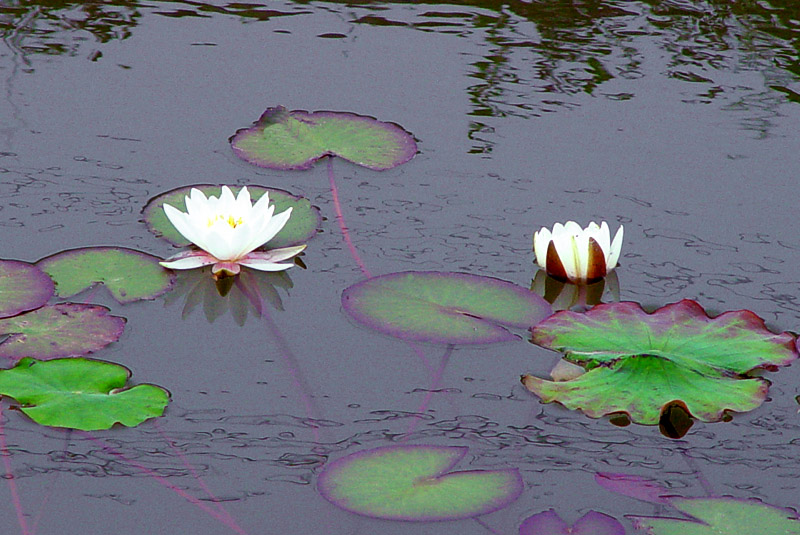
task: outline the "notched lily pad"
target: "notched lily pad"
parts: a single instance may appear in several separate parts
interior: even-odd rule
[[[136,250],[119,247],[89,247],[64,251],[40,260],[37,265],[47,273],[55,281],[57,296],[67,298],[75,295],[97,283],[101,283],[106,286],[116,301],[123,304],[145,299],[154,299],[171,289],[175,275],[158,265],[160,258]]]
[[[530,376],[523,376],[523,383],[545,402],[557,401],[569,408],[581,410],[592,418],[616,412],[627,412],[635,423],[658,424],[662,407],[677,400],[683,402],[694,417],[708,422],[721,420],[727,410],[742,412],[757,408],[766,398],[769,381],[747,375],[755,369],[785,365],[798,357],[794,336],[789,333],[775,334],[768,330],[761,319],[750,311],[726,312],[712,319],[695,301],[683,300],[648,314],[636,303],[612,303],[597,306],[585,313],[558,312],[532,329],[533,340],[537,345],[566,353],[566,358],[587,368],[587,373],[569,381],[553,382]]]
[[[338,507],[353,513],[376,518],[410,521],[439,521],[469,518],[500,510],[516,500],[524,488],[518,469],[496,470],[475,470],[456,472],[449,472],[467,453],[467,447],[421,446],[391,446],[372,449],[349,455],[326,465],[318,480],[319,492],[329,501]]]
[[[637,530],[641,530],[650,535],[790,535],[800,535],[800,520],[795,511],[772,506],[755,499],[740,499],[727,497],[719,498],[691,498],[673,497],[668,500],[669,504],[691,518],[671,518],[638,516],[628,515]]]
[[[570,527],[554,510],[550,510],[535,514],[525,520],[520,527],[518,535],[625,535],[625,530],[621,523],[611,516],[594,511],[589,511]]]
[[[54,285],[50,277],[36,266],[25,262],[9,260],[0,260],[0,318],[13,316],[23,312],[36,309],[47,303],[54,293]]]
[[[0,336],[9,335],[0,345],[0,357],[19,359],[26,357],[35,357],[39,359],[50,359],[72,356],[81,356],[100,349],[117,340],[123,332],[125,322],[124,318],[108,314],[109,309],[103,306],[67,303],[43,307],[12,318],[0,319]]]
[[[33,420],[42,425],[77,429],[88,431],[107,429],[118,423],[130,427],[136,426],[148,419],[162,415],[169,401],[169,393],[160,387],[144,383],[127,389],[126,384],[131,374],[126,367],[106,362],[79,358],[38,361],[31,358],[24,358],[13,368],[0,371],[0,395],[15,398],[21,405],[21,410]]]
[[[343,309],[360,323],[386,334],[407,340],[449,344],[476,344],[506,341],[517,338],[504,327],[529,328],[551,313],[550,305],[539,296],[526,289],[495,278],[459,273],[433,272],[401,272],[370,278],[345,289],[342,295]]]
[[[417,148],[413,136],[394,123],[381,122],[371,117],[345,112],[322,111],[310,112],[302,110],[289,111],[280,106],[267,109],[252,127],[239,130],[230,140],[234,153],[245,161],[263,167],[285,170],[310,169],[315,161],[327,155],[338,156],[353,163],[375,170],[390,169],[408,161],[416,154]]]
[[[291,207],[292,211],[290,218],[280,232],[268,242],[269,248],[279,248],[307,243],[317,233],[322,221],[321,213],[308,199],[295,196],[283,190],[259,186],[247,185],[253,203],[268,192],[271,205],[275,205],[275,213],[279,213]],[[185,199],[193,187],[201,190],[207,197],[211,195],[219,197],[221,193],[221,186],[200,184],[178,188],[161,194],[149,200],[142,211],[144,221],[151,232],[177,246],[184,247],[190,244],[174,227],[167,218],[163,208],[163,204],[169,204],[182,211],[186,212]],[[238,195],[241,186],[229,186],[234,195]]]

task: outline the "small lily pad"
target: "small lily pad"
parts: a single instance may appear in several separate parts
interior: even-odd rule
[[[394,123],[381,122],[371,117],[344,112],[321,111],[311,112],[300,110],[289,111],[280,106],[267,109],[252,127],[240,130],[230,139],[234,153],[243,160],[261,167],[285,170],[310,169],[315,161],[327,155],[338,156],[353,163],[375,170],[390,169],[408,161],[416,154],[417,148],[413,136]]]
[[[594,511],[589,511],[570,527],[553,509],[546,511],[528,517],[520,526],[519,535],[625,535],[625,529],[619,521],[608,515]]]
[[[795,511],[772,506],[755,499],[740,499],[727,497],[719,498],[692,498],[672,497],[668,503],[691,518],[671,518],[638,516],[628,515],[635,527],[650,535],[800,535],[800,520]]]
[[[54,285],[49,276],[34,265],[24,262],[8,260],[0,260],[0,318],[14,316],[23,312],[36,309],[44,305],[54,293]]]
[[[50,359],[72,356],[80,356],[100,349],[117,340],[123,332],[126,319],[108,314],[109,309],[103,306],[68,303],[63,303],[45,307],[11,318],[0,319],[0,336],[9,335],[0,345],[0,357],[15,359],[32,356],[41,359]]]
[[[38,361],[31,358],[24,358],[13,368],[0,371],[0,395],[12,397],[20,403],[22,412],[41,425],[77,429],[88,431],[107,429],[118,423],[130,427],[136,426],[148,419],[162,415],[169,400],[169,393],[161,387],[147,384],[126,388],[126,383],[131,374],[126,367],[106,362],[79,358]]]
[[[116,301],[123,304],[145,299],[153,299],[165,293],[172,287],[174,275],[159,265],[160,258],[135,250],[119,247],[90,247],[64,251],[40,260],[37,265],[47,273],[55,281],[57,296],[66,298],[75,295],[97,283],[101,283],[106,286]]]
[[[592,418],[621,411],[628,413],[633,421],[644,424],[658,424],[662,408],[675,401],[682,401],[694,417],[707,422],[721,420],[726,410],[742,412],[757,408],[766,397],[769,381],[747,375],[755,369],[785,365],[798,357],[794,336],[789,333],[775,334],[768,330],[761,319],[749,311],[732,311],[711,319],[695,301],[683,300],[648,314],[637,303],[614,303],[599,305],[584,313],[564,311],[555,314],[532,329],[533,341],[540,346],[564,352],[567,359],[585,366],[589,371],[574,380],[553,382],[530,376],[523,376],[523,383],[546,402],[557,401],[572,409],[579,409]]]
[[[293,211],[288,221],[278,234],[268,242],[268,248],[279,248],[307,243],[317,233],[322,221],[321,215],[318,209],[312,205],[308,199],[295,196],[283,190],[259,186],[247,185],[253,203],[266,193],[269,194],[270,204],[275,206],[275,214],[279,213],[291,207]],[[186,211],[185,198],[193,188],[199,189],[207,196],[219,197],[221,193],[221,185],[194,185],[179,188],[165,192],[149,200],[142,211],[146,225],[151,232],[177,246],[183,247],[191,244],[175,228],[169,221],[163,209],[163,204],[168,204],[182,211]],[[238,195],[241,186],[229,186],[234,195]]]
[[[407,340],[421,341],[446,344],[477,344],[507,341],[517,338],[503,326],[530,328],[551,313],[550,305],[539,296],[526,289],[496,278],[459,273],[433,272],[400,272],[371,278],[344,289],[342,296],[343,309],[360,323],[386,334]]]
[[[517,499],[524,488],[518,469],[448,472],[467,454],[467,447],[421,446],[391,446],[372,449],[349,455],[326,465],[318,480],[319,492],[329,501],[338,507],[357,514],[377,518],[410,521],[433,521],[452,520],[475,517],[502,509]]]

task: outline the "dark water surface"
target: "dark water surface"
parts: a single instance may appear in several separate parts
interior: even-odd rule
[[[655,307],[684,298],[696,299],[713,313],[746,308],[758,313],[776,330],[800,330],[800,244],[796,185],[800,170],[800,55],[800,10],[791,1],[543,2],[380,3],[272,2],[268,3],[130,2],[4,2],[0,8],[0,79],[0,218],[2,257],[32,261],[69,247],[121,244],[165,257],[174,251],[144,229],[138,212],[152,195],[196,182],[259,184],[283,188],[310,198],[328,219],[304,256],[308,269],[293,268],[274,284],[282,305],[262,318],[219,310],[219,299],[189,297],[190,273],[168,297],[121,307],[101,291],[83,296],[129,319],[123,339],[95,356],[131,367],[136,381],[162,384],[174,395],[165,417],[135,428],[88,434],[40,428],[15,411],[4,411],[3,425],[22,507],[37,534],[235,532],[162,483],[168,483],[215,511],[204,484],[246,533],[514,534],[524,517],[552,507],[571,523],[591,508],[615,516],[633,531],[624,514],[654,514],[654,506],[608,493],[593,482],[598,470],[654,476],[678,494],[756,497],[777,506],[797,506],[800,490],[799,366],[771,374],[770,402],[727,423],[696,424],[682,441],[664,438],[655,427],[616,427],[555,405],[542,405],[517,382],[521,372],[545,376],[558,357],[524,341],[453,351],[438,382],[435,378],[445,348],[423,346],[423,359],[406,344],[355,326],[340,310],[340,291],[363,278],[337,227],[324,164],[305,172],[278,172],[254,168],[233,157],[226,139],[270,106],[351,111],[402,124],[418,138],[420,153],[409,163],[381,174],[338,161],[334,163],[345,218],[364,262],[374,274],[411,270],[450,270],[495,276],[527,286],[534,275],[530,242],[534,230],[557,221],[603,219],[626,227],[619,277],[622,298]],[[469,446],[471,452],[458,468],[518,467],[527,489],[512,506],[476,521],[410,524],[365,519],[338,510],[318,496],[315,478],[327,460],[391,442]],[[9,485],[1,484],[4,533],[19,533]]]

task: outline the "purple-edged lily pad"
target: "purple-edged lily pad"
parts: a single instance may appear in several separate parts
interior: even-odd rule
[[[426,446],[416,445],[381,447],[352,454],[328,464],[319,476],[318,487],[321,494],[334,505],[350,512],[376,518],[409,521],[438,521],[470,518],[502,509],[517,499],[524,488],[518,469],[449,472],[467,454],[467,447]]]
[[[322,221],[321,213],[306,198],[295,196],[283,190],[259,186],[247,185],[253,203],[261,198],[265,193],[269,194],[270,204],[275,206],[275,214],[280,213],[291,207],[293,211],[288,221],[278,234],[269,241],[268,248],[279,248],[307,243],[317,233]],[[185,199],[193,187],[199,189],[207,196],[220,197],[222,186],[201,184],[173,189],[150,199],[142,211],[144,221],[151,232],[177,246],[182,247],[189,245],[189,241],[184,238],[168,220],[163,208],[163,204],[169,204],[181,211],[186,212]],[[238,195],[241,186],[229,186],[234,195]]]
[[[503,326],[529,328],[551,313],[550,305],[539,296],[522,287],[495,278],[459,273],[433,272],[401,272],[370,278],[345,289],[342,295],[343,309],[360,323],[386,334],[407,340],[452,344],[475,344],[507,341],[517,338]]]
[[[795,511],[772,506],[755,499],[740,499],[727,497],[719,498],[692,498],[672,497],[668,503],[690,518],[670,518],[637,516],[629,515],[635,528],[651,535],[800,535],[800,520]]]
[[[408,161],[416,154],[417,148],[413,137],[397,124],[378,121],[374,118],[345,112],[320,111],[312,112],[301,110],[289,111],[281,106],[267,109],[252,127],[240,130],[230,139],[234,153],[245,161],[263,167],[285,170],[310,169],[315,161],[327,155],[338,156],[353,163],[375,170],[391,169]]]
[[[169,393],[161,387],[145,384],[127,388],[126,383],[131,374],[126,367],[106,362],[77,358],[38,361],[30,358],[24,358],[13,368],[0,371],[0,395],[15,398],[21,405],[21,410],[37,423],[49,426],[70,428],[88,431],[107,429],[118,423],[130,427],[136,426],[148,419],[162,415],[169,400]]]
[[[126,319],[108,314],[109,309],[103,306],[67,303],[43,307],[12,318],[0,319],[0,336],[9,335],[0,345],[0,357],[19,359],[26,357],[45,359],[83,355],[96,351],[117,340],[123,332]]]
[[[621,523],[611,516],[591,510],[570,526],[551,509],[534,515],[525,520],[519,528],[519,535],[625,535],[625,530]]]
[[[0,260],[0,318],[12,316],[41,307],[47,302],[54,293],[54,285],[49,276],[34,265],[24,262],[8,260]]]
[[[153,299],[165,293],[172,287],[174,275],[159,265],[160,258],[136,250],[119,247],[89,247],[64,251],[40,260],[37,265],[55,281],[58,296],[66,298],[75,295],[97,283],[101,283],[106,286],[116,301],[124,304],[143,299]]]
[[[553,382],[527,375],[522,382],[545,402],[557,401],[571,409],[579,409],[592,418],[616,412],[626,412],[636,423],[655,424],[659,422],[662,408],[675,401],[683,402],[692,416],[708,422],[721,420],[726,410],[744,412],[758,407],[766,398],[769,382],[761,378],[753,378],[746,375],[755,369],[785,365],[798,357],[794,336],[789,333],[774,334],[766,328],[762,319],[749,311],[733,311],[711,318],[695,301],[683,300],[648,314],[636,303],[614,303],[599,305],[585,313],[564,311],[553,315],[532,329],[533,341],[540,346],[564,352],[567,359],[585,366],[589,371],[574,380]]]

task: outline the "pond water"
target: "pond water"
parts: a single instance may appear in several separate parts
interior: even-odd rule
[[[690,297],[713,313],[749,308],[776,330],[800,331],[800,239],[797,234],[798,126],[800,122],[800,10],[794,2],[650,1],[276,2],[268,4],[128,1],[109,2],[4,2],[0,8],[0,79],[0,220],[3,258],[34,261],[64,249],[96,245],[128,246],[164,257],[176,252],[140,223],[140,210],[153,195],[181,186],[202,183],[261,184],[309,197],[326,219],[298,266],[274,283],[279,300],[263,316],[234,314],[211,292],[189,295],[190,275],[167,297],[120,306],[102,288],[77,298],[106,305],[128,320],[122,339],[93,356],[130,367],[135,381],[163,385],[173,396],[165,416],[136,428],[86,433],[43,428],[14,410],[2,413],[9,465],[17,489],[3,483],[4,533],[266,533],[513,534],[529,515],[552,508],[570,523],[591,509],[616,517],[633,533],[628,515],[665,512],[651,504],[611,494],[593,481],[597,471],[650,476],[680,495],[755,497],[778,507],[797,506],[800,482],[799,366],[770,374],[770,399],[758,409],[715,424],[696,423],[682,440],[667,439],[651,426],[617,427],[554,404],[542,404],[519,383],[520,373],[546,376],[559,356],[525,341],[473,347],[412,347],[354,324],[341,310],[341,291],[364,278],[339,231],[324,163],[309,171],[281,172],[252,167],[232,155],[227,139],[270,107],[351,111],[400,124],[417,138],[420,152],[408,164],[380,173],[337,160],[333,164],[345,220],[359,256],[373,275],[410,270],[458,271],[496,277],[528,287],[535,273],[530,235],[558,221],[606,220],[626,227],[619,269],[620,297],[653,308]],[[432,523],[402,523],[363,518],[338,509],[320,497],[315,481],[325,463],[357,451],[397,443],[467,446],[470,452],[457,468],[519,468],[526,488],[514,504],[479,519]]]

